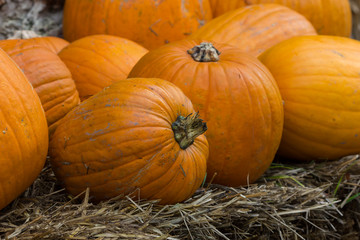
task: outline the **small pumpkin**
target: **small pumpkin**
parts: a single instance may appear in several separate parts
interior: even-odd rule
[[[180,202],[190,197],[203,181],[206,171],[206,160],[208,156],[208,143],[203,133],[206,129],[206,124],[197,116],[189,99],[174,85],[169,82],[159,79],[143,79],[139,78],[116,82],[97,94],[83,102],[66,115],[56,130],[50,143],[51,164],[57,177],[71,194],[75,195],[80,193],[89,187],[91,198],[95,201],[107,199],[120,195],[126,195],[135,192],[135,197],[139,196],[144,199],[161,199],[161,204],[167,204]]]
[[[351,26],[352,22],[351,15],[351,10],[349,0],[273,0],[209,0],[214,17],[216,17],[233,10],[250,5],[256,4],[271,3],[281,4],[294,10],[305,16],[313,25],[319,34],[324,35],[335,35],[349,37],[351,33]]]
[[[113,82],[126,79],[131,69],[135,64],[148,50],[136,43],[130,40],[118,37],[107,35],[93,35],[77,40],[73,42],[59,53],[58,55],[67,66],[71,73],[76,85],[81,100],[84,100],[89,97],[100,91],[105,87],[111,85]]]
[[[272,73],[276,80],[283,98],[285,115],[283,136],[278,155],[291,159],[306,161],[317,160],[333,160],[351,154],[360,153],[360,42],[349,38],[318,35],[320,36],[308,36],[296,37],[278,44],[264,53],[259,57]]]
[[[210,153],[208,162],[207,175],[209,180],[216,174],[213,182],[229,186],[237,186],[253,182],[259,178],[271,164],[280,142],[283,122],[283,111],[281,97],[276,83],[271,74],[260,61],[236,48],[228,45],[217,43],[207,43],[195,40],[183,40],[171,43],[151,51],[142,57],[130,72],[129,77],[158,77],[169,81],[180,87],[193,103],[195,108],[206,122],[209,128],[206,134],[210,147]]]
[[[24,75],[18,67],[4,51],[0,49],[0,104],[1,108],[0,117],[0,167],[0,209],[2,209],[29,187],[38,176],[45,162],[48,148],[48,130],[45,115],[38,96]]]
[[[212,18],[211,9],[208,0],[195,1],[193,0],[134,0],[130,1],[126,0],[76,0],[66,0],[64,8],[63,25],[64,38],[70,42],[89,35],[100,34],[108,34],[126,38],[136,42],[148,49],[153,49],[170,42],[185,38],[196,30]]]
[[[38,44],[34,44],[33,40],[27,39],[13,39],[11,40],[4,40],[0,41],[0,47],[14,60],[24,73],[32,85],[39,96],[43,107],[45,111],[50,135],[54,130],[58,122],[63,116],[80,102],[79,96],[73,79],[70,72],[65,65],[57,55],[49,49]]]
[[[317,35],[315,29],[307,19],[298,13],[284,6],[276,4],[261,4],[257,5],[252,5],[229,12],[210,21],[188,38],[193,39],[204,39],[208,41],[221,42],[235,46],[245,52],[257,56],[267,49],[282,41],[295,36],[308,35]]]

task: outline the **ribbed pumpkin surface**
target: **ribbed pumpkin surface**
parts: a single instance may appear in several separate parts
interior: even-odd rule
[[[65,47],[69,44],[69,42],[61,38],[52,36],[47,36],[45,37],[39,37],[27,39],[27,41],[28,41],[35,45],[37,44],[40,45],[49,49],[53,52],[57,54],[58,53]]]
[[[129,77],[158,77],[172,82],[182,89],[185,94],[190,98],[195,108],[207,123],[208,129],[205,134],[209,142],[210,152],[208,163],[207,180],[211,179],[213,174],[218,173],[213,182],[231,186],[236,186],[253,182],[262,175],[269,166],[273,159],[280,142],[283,120],[283,109],[280,94],[275,81],[263,64],[255,58],[244,53],[238,49],[224,44],[213,44],[220,53],[218,62],[196,62],[186,51],[201,43],[199,41],[183,40],[160,47],[147,53],[134,67],[130,73]]]
[[[324,36],[304,36],[288,40],[270,49],[260,56],[261,61],[269,68],[276,80],[285,103],[284,107],[285,117],[283,137],[279,152],[284,157],[301,160],[320,160],[335,159],[347,155],[359,153],[360,149],[360,48],[360,42],[348,38]]]
[[[282,41],[295,36],[308,35],[316,35],[315,29],[307,19],[298,13],[286,7],[276,4],[265,4],[261,5],[253,5],[232,11],[214,19],[206,24],[200,29],[190,36],[191,39],[202,39],[208,41],[220,42],[232,45],[252,55],[257,56],[267,49]]]
[[[349,0],[225,0],[209,0],[213,12],[214,18],[229,11],[242,7],[255,4],[272,3],[281,4],[293,9],[303,15],[312,23],[319,34],[324,35],[336,35],[349,37],[351,33],[351,12]]]
[[[7,205],[29,187],[37,177],[41,170],[45,162],[48,148],[48,130],[45,115],[40,102],[39,98],[22,72],[5,52],[0,49],[0,141],[0,210]]]
[[[107,35],[93,35],[77,40],[73,42],[59,53],[59,56],[69,69],[75,82],[81,100],[84,100],[89,97],[100,91],[105,87],[116,81],[122,80],[126,79],[131,69],[135,64],[148,50],[136,43],[130,40],[118,37]]]
[[[58,121],[69,111],[78,104],[80,100],[76,88],[75,84],[70,72],[66,66],[56,54],[47,48],[37,44],[34,44],[32,40],[4,40],[0,42],[0,46],[17,64],[21,68],[39,96],[44,109],[49,127],[49,132],[52,133],[56,127]]]
[[[115,35],[135,41],[148,49],[152,49],[173,41],[185,38],[196,30],[212,18],[211,9],[208,0],[134,0],[130,1],[126,0],[66,0],[64,10],[63,29],[65,39],[72,41],[89,35],[98,34],[106,34]]]
[[[90,196],[96,200],[107,199],[122,194],[129,194],[135,191],[135,195],[147,199],[162,199],[160,203],[174,203],[182,201],[191,196],[200,185],[204,178],[206,170],[206,160],[208,156],[208,144],[204,135],[200,135],[195,139],[194,143],[184,150],[180,149],[179,145],[175,140],[171,125],[180,115],[185,117],[194,112],[191,102],[175,85],[160,79],[131,79],[124,81],[118,81],[92,97],[83,102],[69,113],[61,122],[54,134],[51,143],[51,162],[56,175],[65,186],[69,192],[75,195],[90,187]]]

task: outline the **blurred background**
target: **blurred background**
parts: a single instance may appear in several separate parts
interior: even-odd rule
[[[360,0],[350,0],[351,4],[352,11],[353,15],[353,38],[358,39],[360,39]]]
[[[62,36],[62,11],[65,0],[0,0],[0,39],[30,37],[41,35]],[[353,16],[353,33],[352,37],[360,40],[360,0],[350,0]]]

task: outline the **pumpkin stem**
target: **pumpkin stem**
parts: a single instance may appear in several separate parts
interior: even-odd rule
[[[187,53],[190,54],[193,59],[198,62],[217,62],[219,59],[220,52],[210,43],[206,42],[204,42],[199,45],[196,46],[191,49],[187,50]]]
[[[196,137],[202,134],[207,130],[207,126],[205,122],[203,122],[203,120],[199,118],[199,116],[198,111],[193,117],[192,117],[190,113],[187,117],[179,116],[177,117],[176,121],[172,123],[172,129],[174,133],[175,140],[177,141],[180,146],[181,149],[185,149],[191,145]]]

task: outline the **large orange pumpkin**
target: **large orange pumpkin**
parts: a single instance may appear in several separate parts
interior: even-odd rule
[[[321,36],[304,36],[294,38],[283,42],[268,50],[259,57],[272,73],[276,80],[285,103],[284,108],[285,116],[283,138],[279,150],[280,155],[288,158],[300,160],[329,160],[336,159],[342,156],[360,153],[360,42],[355,40],[341,37]]]
[[[23,39],[17,40],[4,40],[0,41],[0,46],[17,64],[21,68],[39,96],[43,107],[45,111],[50,134],[54,131],[58,122],[63,116],[80,102],[74,81],[71,76],[70,72],[65,65],[57,55],[49,49],[38,44],[34,44],[32,40]]]
[[[220,42],[232,45],[252,55],[257,56],[265,50],[284,40],[288,39],[295,36],[308,35],[316,35],[315,29],[307,19],[298,13],[286,7],[276,4],[260,4],[258,5],[253,5],[232,11],[214,19],[206,24],[200,29],[190,36],[191,39],[204,39],[208,41]]]
[[[201,135],[206,129],[206,125],[197,116],[189,99],[174,85],[164,80],[158,79],[131,79],[124,81],[118,81],[82,103],[65,116],[56,130],[50,144],[51,162],[56,175],[70,193],[77,195],[89,186],[91,197],[96,201],[110,198],[118,195],[134,193],[144,199],[161,199],[161,203],[176,203],[184,200],[191,196],[203,181],[206,170],[206,160],[208,156],[208,144],[205,136]]]
[[[208,0],[195,1],[193,0],[134,0],[130,1],[126,0],[66,0],[64,10],[63,29],[65,39],[72,41],[89,35],[98,34],[106,34],[115,35],[135,41],[148,49],[152,49],[172,41],[185,38],[212,18],[211,9]]]
[[[32,184],[39,174],[45,162],[48,148],[48,130],[45,115],[38,96],[24,75],[18,67],[5,52],[0,49],[0,104],[1,108],[0,115],[0,196],[0,209],[6,206]]]
[[[209,0],[213,13],[214,17],[220,16],[226,12],[242,7],[255,4],[272,3],[281,4],[293,9],[303,15],[312,23],[319,34],[326,35],[336,35],[349,37],[351,33],[351,12],[349,0]]]
[[[128,77],[158,77],[173,82],[190,98],[195,108],[206,121],[209,128],[206,134],[210,147],[207,175],[209,180],[216,174],[213,182],[231,186],[236,186],[253,182],[261,176],[270,165],[280,142],[283,122],[283,109],[280,94],[275,81],[270,73],[260,61],[231,46],[220,44],[203,43],[199,45],[201,41],[187,40],[181,40],[161,47],[146,54],[134,67]]]
[[[67,66],[71,73],[76,85],[81,100],[84,100],[89,97],[100,91],[105,87],[116,81],[122,80],[126,79],[131,69],[135,64],[148,50],[136,43],[130,40],[118,37],[107,35],[93,35],[77,40],[73,42],[59,53],[58,55]]]

